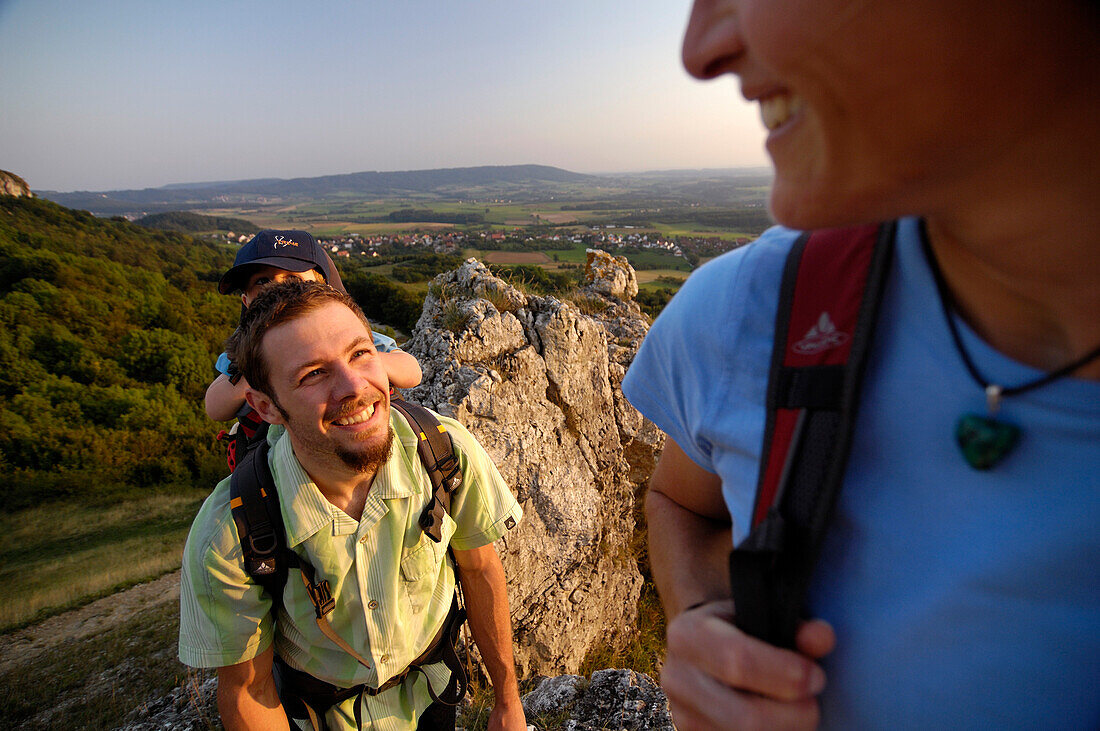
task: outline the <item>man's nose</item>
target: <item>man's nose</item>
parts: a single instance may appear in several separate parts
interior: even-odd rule
[[[732,66],[745,51],[734,3],[729,0],[695,0],[682,45],[682,59],[686,70],[694,77],[705,80],[710,79],[732,70]]]
[[[371,387],[368,380],[356,369],[345,363],[337,367],[333,380],[333,399],[339,402],[360,395],[366,390]]]

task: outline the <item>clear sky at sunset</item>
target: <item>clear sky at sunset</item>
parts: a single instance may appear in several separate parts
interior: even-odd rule
[[[267,177],[300,177],[363,171],[535,163],[588,172],[764,165],[763,128],[732,78],[709,84],[692,81],[679,64],[679,43],[689,8],[689,0],[558,0],[549,3],[520,0],[339,0],[321,3],[275,0],[191,0],[183,3],[140,0],[0,0],[0,168],[22,175],[33,189],[66,191],[150,187],[176,183]]]

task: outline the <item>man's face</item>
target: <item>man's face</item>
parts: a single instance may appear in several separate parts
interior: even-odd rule
[[[300,460],[304,466],[337,458],[357,472],[372,471],[387,458],[392,438],[389,423],[389,382],[368,328],[348,307],[332,301],[301,317],[271,328],[265,333],[261,348],[270,372],[271,398],[257,392],[251,394],[250,402],[265,420],[285,425]]]
[[[1016,130],[1005,125],[1032,111],[1019,109],[1025,96],[1012,92],[1028,43],[1020,36],[1022,3],[997,4],[943,0],[696,0],[684,39],[683,58],[686,69],[697,78],[710,79],[730,73],[739,77],[744,98],[758,104],[768,133],[765,145],[777,171],[770,204],[778,222],[802,228],[841,225],[928,211],[951,197],[969,172],[988,166],[1012,143]]]
[[[257,265],[251,272],[241,294],[243,303],[247,308],[265,286],[286,281],[292,279],[299,279],[305,281],[323,281],[323,277],[313,268],[302,272],[295,272],[267,265]]]

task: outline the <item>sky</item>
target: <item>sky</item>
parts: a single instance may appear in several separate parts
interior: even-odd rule
[[[73,191],[142,188],[179,183],[488,165],[545,164],[585,173],[767,165],[763,129],[755,109],[742,100],[733,77],[707,83],[691,80],[679,63],[679,48],[690,0],[465,0],[334,0],[318,4],[277,0],[0,0],[0,168],[22,176],[33,190]]]

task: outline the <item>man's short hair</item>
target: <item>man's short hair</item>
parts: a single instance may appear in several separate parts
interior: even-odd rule
[[[270,369],[263,356],[262,341],[267,331],[276,326],[303,316],[331,302],[343,304],[353,311],[370,331],[369,321],[355,301],[347,294],[321,282],[294,279],[265,287],[243,314],[239,326],[226,343],[227,354],[251,387],[276,400],[270,382]]]

